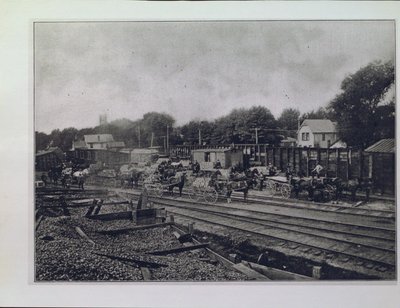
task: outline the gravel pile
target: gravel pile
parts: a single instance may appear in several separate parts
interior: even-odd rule
[[[46,217],[42,222],[36,234],[36,281],[137,281],[144,280],[141,271],[135,263],[116,260],[95,254],[97,253],[137,260],[152,263],[149,267],[153,280],[164,281],[212,281],[245,280],[246,276],[233,270],[227,269],[222,265],[210,259],[204,250],[189,251],[162,256],[145,255],[146,252],[175,248],[182,246],[172,233],[170,227],[132,231],[126,234],[112,235],[105,235],[95,232],[99,230],[107,230],[125,228],[134,226],[132,222],[128,220],[100,221],[71,216],[73,217]],[[80,237],[74,228],[78,226],[97,244],[95,246]]]

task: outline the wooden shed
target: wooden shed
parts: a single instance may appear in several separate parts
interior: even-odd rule
[[[155,160],[158,156],[159,151],[156,149],[149,149],[147,148],[141,149],[137,148],[139,149],[133,149],[131,153],[131,163],[138,164],[143,164],[151,162]]]
[[[200,165],[202,169],[212,169],[217,161],[218,160],[220,161],[222,168],[229,168],[234,165],[239,164],[243,165],[243,153],[241,150],[226,148],[218,149],[214,149],[211,148],[207,149],[198,149],[192,151],[192,160],[193,162],[197,161]]]
[[[55,167],[59,165],[66,160],[65,159],[63,152],[57,147],[53,147],[46,150],[37,152],[35,158],[35,169],[38,171],[47,171],[54,167]]]
[[[364,152],[368,158],[368,176],[372,178],[374,183],[374,187],[378,192],[383,193],[395,194],[395,187],[396,189],[395,180],[396,176],[395,159],[395,139],[383,139],[367,148]]]

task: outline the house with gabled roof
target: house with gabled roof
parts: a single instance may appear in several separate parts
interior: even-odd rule
[[[336,123],[330,120],[326,119],[305,119],[302,123],[297,133],[297,145],[300,147],[314,147],[329,148],[338,138],[336,126]]]
[[[87,148],[92,149],[106,149],[108,143],[114,142],[114,137],[110,134],[94,134],[92,135],[84,135],[84,140],[87,146]]]

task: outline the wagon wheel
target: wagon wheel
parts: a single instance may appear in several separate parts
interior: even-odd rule
[[[270,191],[273,194],[277,192],[277,185],[274,181],[270,180],[267,180],[266,183],[266,189]]]
[[[148,196],[151,196],[149,197],[153,196],[153,191],[151,185],[149,183],[145,183],[143,187],[144,190],[147,190]]]
[[[190,199],[194,201],[198,201],[200,199],[201,193],[196,187],[190,187],[187,192],[189,196]]]
[[[155,196],[161,198],[164,192],[164,188],[162,184],[160,183],[156,183],[154,186],[154,192]]]
[[[327,202],[328,201],[329,201],[333,200],[336,194],[336,192],[335,187],[331,186],[333,185],[327,184],[324,191],[325,191],[326,195]]]
[[[280,188],[280,190],[282,197],[286,198],[286,199],[290,197],[291,193],[291,186],[288,184],[282,184]]]
[[[215,204],[218,199],[218,193],[214,188],[210,187],[208,189],[204,190],[203,196],[206,202],[210,204]]]

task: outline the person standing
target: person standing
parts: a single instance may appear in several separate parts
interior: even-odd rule
[[[45,173],[42,173],[41,178],[41,179],[43,182],[46,187],[47,185],[47,177]]]
[[[316,175],[318,179],[320,176],[320,175],[321,172],[324,168],[320,165],[318,161],[317,162],[316,166],[311,172],[312,177],[314,177]]]
[[[79,190],[80,189],[84,190],[84,176],[82,174],[79,178],[78,183]]]
[[[262,191],[263,190],[264,182],[264,175],[261,171],[258,176],[259,184],[259,191]]]

